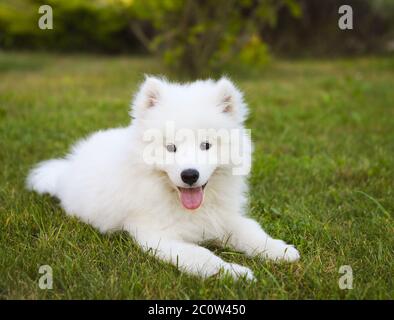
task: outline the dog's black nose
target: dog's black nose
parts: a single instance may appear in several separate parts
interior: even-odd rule
[[[199,177],[199,173],[197,170],[193,169],[186,169],[181,172],[181,178],[183,182],[190,185],[191,186],[197,181]]]

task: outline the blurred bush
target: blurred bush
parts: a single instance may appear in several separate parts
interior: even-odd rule
[[[311,55],[383,52],[387,49],[394,50],[394,0],[347,0],[354,10],[354,31],[340,31],[337,25],[339,6],[345,3],[341,0],[320,1],[316,0],[201,0],[197,1],[189,0],[0,0],[0,48],[5,49],[47,49],[61,51],[88,51],[112,53],[151,53],[159,56],[174,69],[192,75],[199,75],[221,70],[222,66],[235,65],[250,65],[254,68],[264,65],[269,61],[270,53],[286,55]],[[39,5],[49,4],[53,8],[54,30],[42,30],[38,29]]]
[[[128,51],[139,51],[141,47],[138,40],[129,29],[129,22],[131,18],[128,12],[129,5],[133,1],[87,0],[1,0],[0,5],[0,46],[5,49],[16,49],[20,48],[37,49],[48,49],[60,51],[99,51],[112,53]],[[53,9],[53,30],[42,30],[38,28],[38,20],[40,16],[37,9],[44,4],[50,5]]]
[[[267,47],[259,31],[262,26],[272,26],[276,24],[276,14],[280,8],[286,8],[294,15],[300,15],[299,8],[294,0],[267,0],[263,1],[241,0],[218,0],[214,1],[174,0],[159,1],[153,0],[145,0],[143,1],[135,1],[133,8],[138,20],[132,23],[136,35],[141,34],[141,42],[145,42],[149,51],[162,55],[165,62],[179,71],[184,71],[192,75],[199,75],[218,70],[222,67],[234,61],[245,66],[251,65],[255,68],[265,64],[269,58]],[[143,41],[149,37],[143,35],[143,30],[138,21],[146,21],[150,23],[155,31],[155,35],[152,41]]]

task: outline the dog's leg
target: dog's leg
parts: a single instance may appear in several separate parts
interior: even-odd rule
[[[276,260],[282,260],[292,262],[298,260],[300,256],[298,251],[291,245],[287,244],[281,240],[271,238],[261,227],[257,222],[251,219],[243,217],[237,217],[239,218],[230,219],[226,222],[227,228],[225,236],[225,240],[230,247],[245,253],[250,256],[260,256],[267,259]]]
[[[174,239],[165,234],[160,235],[150,230],[146,232],[147,229],[133,228],[133,230],[128,230],[131,234],[144,250],[152,253],[157,257],[176,266],[182,271],[192,274],[204,277],[208,277],[217,274],[223,275],[227,274],[235,279],[242,278],[249,280],[254,280],[253,272],[248,268],[232,263],[227,263],[207,249],[200,246],[182,241],[178,239]]]

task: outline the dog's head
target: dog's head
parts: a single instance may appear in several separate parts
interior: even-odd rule
[[[144,161],[167,175],[171,186],[178,190],[181,202],[185,208],[193,210],[199,208],[203,201],[205,187],[209,188],[209,182],[219,169],[226,171],[236,168],[241,168],[239,174],[248,174],[250,166],[251,145],[247,134],[243,129],[243,123],[247,115],[247,110],[242,94],[229,79],[223,78],[218,81],[207,80],[184,84],[171,83],[163,79],[152,77],[147,77],[134,98],[132,109],[133,124],[139,128],[144,147],[143,154]]]

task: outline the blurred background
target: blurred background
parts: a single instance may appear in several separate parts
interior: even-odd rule
[[[388,0],[259,0],[219,0],[215,1],[169,0],[27,0],[2,0],[0,4],[0,49],[5,50],[45,50],[61,52],[89,52],[109,54],[147,54],[157,56],[173,71],[191,76],[200,76],[225,71],[229,68],[246,68],[251,65],[254,69],[268,64],[273,57],[335,57],[347,55],[390,54],[394,52],[394,0]],[[349,5],[353,8],[354,30],[339,30],[338,25],[338,8],[343,4]],[[50,30],[42,30],[38,28],[38,6],[49,4],[53,9],[54,28]]]

